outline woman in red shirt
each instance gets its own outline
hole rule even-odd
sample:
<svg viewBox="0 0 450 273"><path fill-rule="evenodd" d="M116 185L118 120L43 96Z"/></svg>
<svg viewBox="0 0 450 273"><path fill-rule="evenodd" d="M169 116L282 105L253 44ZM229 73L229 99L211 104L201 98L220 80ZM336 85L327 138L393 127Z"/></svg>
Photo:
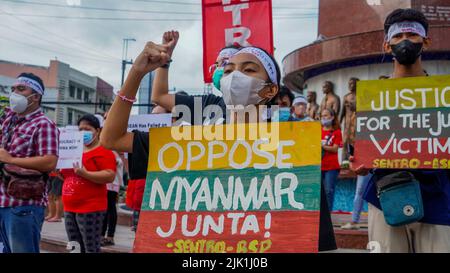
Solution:
<svg viewBox="0 0 450 273"><path fill-rule="evenodd" d="M330 212L331 212L333 208L335 189L340 169L340 165L338 159L338 150L342 145L342 134L337 116L333 109L325 109L321 112L322 134L322 180L326 195Z"/></svg>
<svg viewBox="0 0 450 273"><path fill-rule="evenodd" d="M65 226L69 241L75 241L79 243L81 252L94 253L100 252L100 246L103 221L107 208L107 189L106 184L114 181L116 169L116 161L113 152L104 148L99 144L100 124L99 120L93 115L87 114L78 121L79 130L83 132L84 150L81 167L78 163L74 163L74 168L61 171L64 181L62 197L65 213Z"/></svg>

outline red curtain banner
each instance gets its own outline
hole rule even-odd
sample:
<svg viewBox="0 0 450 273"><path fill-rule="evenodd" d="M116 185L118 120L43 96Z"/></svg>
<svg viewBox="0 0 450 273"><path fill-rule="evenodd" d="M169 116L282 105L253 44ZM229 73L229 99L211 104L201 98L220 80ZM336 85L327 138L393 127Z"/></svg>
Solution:
<svg viewBox="0 0 450 273"><path fill-rule="evenodd" d="M217 56L220 50L226 46L236 44L242 46L255 46L263 48L272 54L274 50L273 43L272 10L272 5L271 0L202 0L203 36L203 66L205 83L212 83L212 77L210 68L216 61Z"/></svg>

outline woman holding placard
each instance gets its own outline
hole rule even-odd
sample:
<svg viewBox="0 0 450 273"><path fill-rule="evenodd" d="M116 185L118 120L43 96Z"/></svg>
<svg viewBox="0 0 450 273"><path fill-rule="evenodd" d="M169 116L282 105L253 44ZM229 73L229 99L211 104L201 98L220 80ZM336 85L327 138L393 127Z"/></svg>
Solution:
<svg viewBox="0 0 450 273"><path fill-rule="evenodd" d="M244 47L234 54L227 62L223 70L223 76L220 81L220 86L223 96L216 96L211 94L198 97L168 94L168 73L173 51L178 41L179 35L176 31L165 32L163 39L163 44L159 45L149 42L134 63L123 87L113 104L109 113L111 118L105 124L101 138L102 145L110 149L132 153L132 160L145 177L147 169L149 146L149 134L141 132L127 132L128 119L140 82L147 73L156 69L156 75L152 92L152 101L157 104L176 113L178 106L187 111L189 115L184 115L175 125L180 125L184 122L195 125L210 125L227 123L271 121L271 106L279 90L281 75L279 67L274 58L264 50L256 47ZM319 251L336 249L336 245L329 212L326 205L326 199L321 199L321 205ZM239 120L238 113L240 109L246 109L254 107L256 115L244 116L245 120Z"/></svg>
<svg viewBox="0 0 450 273"><path fill-rule="evenodd" d="M78 120L79 130L83 132L84 151L82 161L82 167L78 163L74 163L73 169L66 169L61 171L64 178L62 198L65 212L64 214L66 231L70 242L78 242L81 248L81 252L96 253L100 252L100 246L103 221L107 208L107 189L106 184L113 182L115 178L116 170L116 160L113 152L102 147L99 140L100 128L100 122L94 115L88 114Z"/></svg>

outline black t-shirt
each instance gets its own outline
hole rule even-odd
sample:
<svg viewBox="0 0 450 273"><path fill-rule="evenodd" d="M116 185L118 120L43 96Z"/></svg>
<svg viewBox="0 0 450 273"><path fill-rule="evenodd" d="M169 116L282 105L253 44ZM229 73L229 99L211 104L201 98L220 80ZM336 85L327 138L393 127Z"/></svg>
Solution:
<svg viewBox="0 0 450 273"><path fill-rule="evenodd" d="M145 179L147 175L147 171L149 154L149 132L141 132L137 130L134 130L133 145L133 153L128 154L128 161L129 175L130 179L134 180L139 179Z"/></svg>
<svg viewBox="0 0 450 273"><path fill-rule="evenodd" d="M223 98L215 95L210 94L208 95L199 96L179 95L175 95L175 105L178 106L184 105L189 109L190 113L190 119L187 119L185 115L181 116L180 119L193 125L203 125L206 119L212 120L222 118L225 122L226 114L226 106L224 102ZM216 118L216 112L220 114ZM181 107L179 111L184 111ZM198 109L194 109L197 105ZM216 107L215 109L211 107ZM177 110L177 108L174 109Z"/></svg>
<svg viewBox="0 0 450 273"><path fill-rule="evenodd" d="M149 145L149 133L135 130L134 132L133 145L133 153L128 155L128 162L130 179L145 179L147 174ZM222 97L216 96L211 94L200 96L179 95L175 94L175 105L185 105L189 109L190 113L195 113L195 104L201 103L201 109L205 110L206 115L205 116L214 119L214 115L207 107L211 105L218 105L222 111L222 116L225 120L226 112L226 106ZM202 125L205 120L203 113L197 113L197 117L200 117L201 122L195 122L196 118L192 114L190 120L185 120L186 116L183 115L180 119L191 124Z"/></svg>
<svg viewBox="0 0 450 273"><path fill-rule="evenodd" d="M145 179L147 174L149 151L149 132L142 132L135 130L137 131L133 131L134 135L133 142L133 153L129 155L129 170L131 179ZM323 185L321 187L320 214L319 237L319 251L327 251L337 249L336 244L333 227L331 219L330 210L329 210ZM226 107L222 98L214 95L207 95L198 97L182 95L176 95L175 100L175 105L185 105L190 109L191 113L194 113L194 107L195 99L201 100L203 109L210 105L219 105L223 110L224 120L226 113ZM191 124L195 124L193 115L191 118ZM210 113L206 115L208 117ZM183 121L190 122L185 120Z"/></svg>

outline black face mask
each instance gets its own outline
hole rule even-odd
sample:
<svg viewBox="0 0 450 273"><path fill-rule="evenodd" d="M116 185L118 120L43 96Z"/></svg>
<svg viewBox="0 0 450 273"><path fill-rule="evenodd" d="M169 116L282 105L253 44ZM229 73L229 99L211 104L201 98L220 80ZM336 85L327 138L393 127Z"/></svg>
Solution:
<svg viewBox="0 0 450 273"><path fill-rule="evenodd" d="M393 53L392 53L395 58L400 64L405 65L411 65L415 63L420 56L421 56L423 47L423 43L414 43L409 40L405 40L395 45L390 45L392 49Z"/></svg>

